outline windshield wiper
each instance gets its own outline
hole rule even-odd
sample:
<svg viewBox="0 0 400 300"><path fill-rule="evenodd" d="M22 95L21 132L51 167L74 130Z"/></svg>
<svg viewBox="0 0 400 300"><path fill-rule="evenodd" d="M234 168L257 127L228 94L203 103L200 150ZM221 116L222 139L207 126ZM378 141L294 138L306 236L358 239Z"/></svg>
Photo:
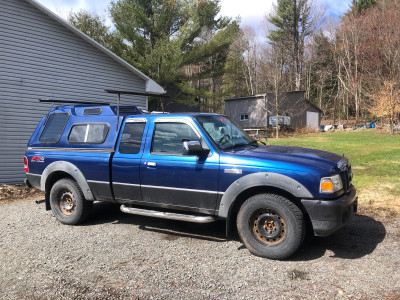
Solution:
<svg viewBox="0 0 400 300"><path fill-rule="evenodd" d="M259 147L259 145L257 141L256 140L252 140L252 141L247 144L249 145L253 145L251 146Z"/></svg>
<svg viewBox="0 0 400 300"><path fill-rule="evenodd" d="M241 143L235 144L224 149L224 151L229 150L233 150L233 149L245 146L248 146L259 147L258 142L254 140L247 143Z"/></svg>

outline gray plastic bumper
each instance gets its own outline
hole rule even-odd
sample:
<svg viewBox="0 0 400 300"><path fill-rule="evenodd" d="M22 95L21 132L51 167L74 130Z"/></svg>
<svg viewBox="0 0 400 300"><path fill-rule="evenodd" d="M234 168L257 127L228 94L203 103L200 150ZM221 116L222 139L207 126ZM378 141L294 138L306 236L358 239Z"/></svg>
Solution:
<svg viewBox="0 0 400 300"><path fill-rule="evenodd" d="M348 223L357 211L358 198L356 195L356 189L352 186L348 194L343 195L335 200L311 200L305 199L301 200L311 220L315 236L328 236Z"/></svg>

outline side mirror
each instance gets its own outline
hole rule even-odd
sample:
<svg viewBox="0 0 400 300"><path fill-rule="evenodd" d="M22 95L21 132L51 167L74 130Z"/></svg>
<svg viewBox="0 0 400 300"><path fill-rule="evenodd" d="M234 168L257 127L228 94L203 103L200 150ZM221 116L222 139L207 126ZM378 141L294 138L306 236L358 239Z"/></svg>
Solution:
<svg viewBox="0 0 400 300"><path fill-rule="evenodd" d="M182 143L182 154L185 155L190 155L203 156L208 154L209 153L209 149L203 149L201 142L197 141L188 141L184 140Z"/></svg>

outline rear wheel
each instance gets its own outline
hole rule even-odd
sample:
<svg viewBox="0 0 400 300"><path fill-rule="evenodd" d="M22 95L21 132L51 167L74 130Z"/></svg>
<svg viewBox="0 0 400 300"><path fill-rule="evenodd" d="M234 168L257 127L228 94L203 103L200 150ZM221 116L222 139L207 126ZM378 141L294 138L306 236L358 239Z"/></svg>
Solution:
<svg viewBox="0 0 400 300"><path fill-rule="evenodd" d="M296 205L284 197L274 194L259 194L250 198L244 202L239 211L237 218L237 228L241 239L250 252L258 256L274 259L283 259L287 258L295 252L300 246L303 240L305 232L305 224L302 212Z"/></svg>
<svg viewBox="0 0 400 300"><path fill-rule="evenodd" d="M73 180L69 179L61 179L54 184L51 189L50 194L50 204L52 211L54 215L60 222L65 224L72 225L78 224L84 221L87 217L90 212L93 202L85 200L84 196L80 188L77 183Z"/></svg>

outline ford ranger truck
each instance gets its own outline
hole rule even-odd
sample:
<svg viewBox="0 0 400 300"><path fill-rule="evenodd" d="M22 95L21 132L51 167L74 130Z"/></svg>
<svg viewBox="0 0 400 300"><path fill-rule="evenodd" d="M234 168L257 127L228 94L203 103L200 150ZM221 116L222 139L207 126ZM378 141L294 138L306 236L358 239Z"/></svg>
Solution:
<svg viewBox="0 0 400 300"><path fill-rule="evenodd" d="M120 107L99 105L64 105L53 108L40 122L29 141L24 160L26 175L28 184L45 192L46 209L50 210L61 223L72 225L81 223L88 217L94 201L107 201L121 204L121 212L190 222L207 223L220 219L226 221L227 235L235 224L241 240L252 254L272 259L286 259L301 246L307 229L317 236L327 236L347 224L357 210L356 190L352 184L352 173L350 163L346 157L323 151L294 147L260 145L225 115L202 113L168 114L146 114L135 106Z"/></svg>

